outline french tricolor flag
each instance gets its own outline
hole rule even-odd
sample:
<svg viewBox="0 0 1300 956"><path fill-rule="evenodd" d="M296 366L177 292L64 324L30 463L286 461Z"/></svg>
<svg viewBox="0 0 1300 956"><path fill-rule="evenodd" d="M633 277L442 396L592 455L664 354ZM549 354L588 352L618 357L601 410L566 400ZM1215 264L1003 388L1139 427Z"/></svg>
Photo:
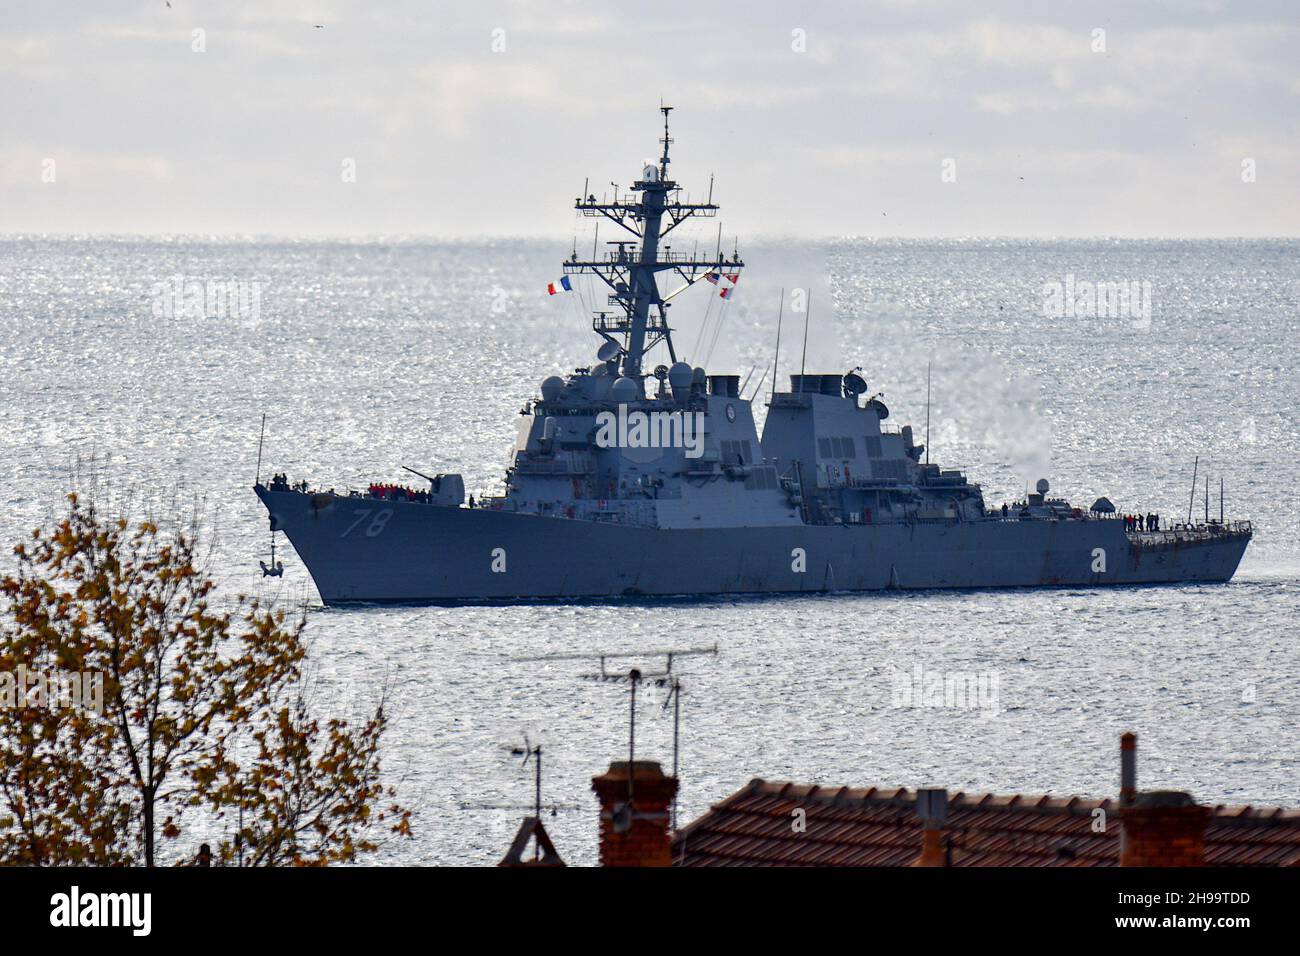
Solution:
<svg viewBox="0 0 1300 956"><path fill-rule="evenodd" d="M559 292L571 291L572 287L568 276L564 276L559 280L548 284L547 288L548 294L553 295Z"/></svg>

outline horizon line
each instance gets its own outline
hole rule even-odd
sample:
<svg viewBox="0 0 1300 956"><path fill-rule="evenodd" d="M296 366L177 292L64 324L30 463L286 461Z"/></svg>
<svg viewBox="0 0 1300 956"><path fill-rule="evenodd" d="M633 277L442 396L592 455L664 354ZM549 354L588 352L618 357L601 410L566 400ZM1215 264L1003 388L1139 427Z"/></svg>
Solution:
<svg viewBox="0 0 1300 956"><path fill-rule="evenodd" d="M0 242L31 239L81 241L105 240L228 241L258 242L263 241L297 241L366 244L388 242L443 242L466 243L507 241L555 243L555 235L531 233L501 233L455 234L412 232L375 233L285 232L124 232L111 231L45 232L16 230L0 232ZM754 232L747 241L767 242L778 241L833 242L837 241L970 242L1003 241L1111 241L1134 242L1167 241L1179 242L1230 241L1246 242L1291 241L1300 240L1300 234L1245 235L1225 234L1174 235L1166 234L1019 234L1009 233L916 235L843 233L835 234Z"/></svg>

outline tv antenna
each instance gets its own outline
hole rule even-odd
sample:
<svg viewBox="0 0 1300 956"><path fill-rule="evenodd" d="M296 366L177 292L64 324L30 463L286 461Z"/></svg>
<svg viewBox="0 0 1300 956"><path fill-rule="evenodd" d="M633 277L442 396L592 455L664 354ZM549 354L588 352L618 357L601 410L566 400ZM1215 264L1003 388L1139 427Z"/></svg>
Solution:
<svg viewBox="0 0 1300 956"><path fill-rule="evenodd" d="M718 653L717 643L709 647L698 647L682 649L653 649L641 651L617 652L582 652L539 655L511 658L512 661L530 663L564 661L599 661L600 673L580 675L585 679L619 681L628 679L628 673L608 670L608 662L623 659L644 660L648 658L665 658L664 668L662 672L642 674L643 679L656 681L670 674L675 660L683 657L707 655L716 657Z"/></svg>
<svg viewBox="0 0 1300 956"><path fill-rule="evenodd" d="M543 805L542 799L543 749L541 743L533 744L526 733L523 744L503 747L512 757L523 757L520 767L526 767L533 761L534 777L534 800L531 805L508 803L503 804L460 802L459 806L463 810L526 811L530 810L540 822ZM553 802L548 805L552 817L557 816L558 809L577 810L585 808L576 804L562 804Z"/></svg>
<svg viewBox="0 0 1300 956"><path fill-rule="evenodd" d="M666 710L671 703L673 710L673 744L672 771L674 778L678 778L679 768L682 682L672 667L678 658L697 656L718 656L717 643L709 647L647 650L638 652L582 653L555 654L514 658L518 662L544 662L578 660L599 661L599 672L580 675L585 679L608 683L626 683L629 689L628 774L628 800L633 798L633 780L632 765L635 759L636 745L636 700L638 687L645 684L668 689L662 709ZM647 671L634 667L625 672L611 668L611 662L630 659L662 658L664 662L662 671ZM675 795L672 810L672 827L676 829L677 799Z"/></svg>
<svg viewBox="0 0 1300 956"><path fill-rule="evenodd" d="M542 748L540 744L533 745L525 734L524 745L508 745L501 748L514 757L524 757L520 767L526 767L531 759L534 763L534 802L530 804L504 803L494 803L459 801L458 806L463 810L518 811L531 811L540 818L540 810L544 807L541 798L542 760ZM557 816L559 810L573 811L585 809L585 805L552 802L545 805L552 817Z"/></svg>
<svg viewBox="0 0 1300 956"><path fill-rule="evenodd" d="M523 748L516 746L511 749L512 756L523 756L521 766L527 766L530 760L534 761L535 783L534 816L540 820L541 816L542 759L543 749L540 743L534 745L530 743L529 738L525 735Z"/></svg>
<svg viewBox="0 0 1300 956"><path fill-rule="evenodd" d="M680 715L682 684L679 677L673 675L668 680L668 686L669 690L661 709L666 710L671 703L673 710L673 752L672 775L674 779L678 779L679 769L679 743ZM675 832L677 828L677 796L675 792L671 812L671 830Z"/></svg>
<svg viewBox="0 0 1300 956"><path fill-rule="evenodd" d="M542 759L543 749L540 743L534 745L526 733L522 746L517 745L504 747L513 757L523 757L521 766L526 767L531 759L534 765L534 803L530 808L513 805L473 804L461 802L461 810L532 810L532 816L525 816L506 855L499 865L504 866L532 865L537 866L565 866L542 822ZM533 858L531 863L525 863L523 857L529 842L533 843ZM551 807L551 815L556 816L556 806Z"/></svg>

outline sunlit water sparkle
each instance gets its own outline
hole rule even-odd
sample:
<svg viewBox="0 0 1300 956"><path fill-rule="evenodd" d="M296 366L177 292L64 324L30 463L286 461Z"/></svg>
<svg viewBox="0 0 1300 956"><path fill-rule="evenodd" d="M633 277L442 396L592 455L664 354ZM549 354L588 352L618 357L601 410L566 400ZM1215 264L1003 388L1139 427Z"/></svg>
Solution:
<svg viewBox="0 0 1300 956"><path fill-rule="evenodd" d="M206 498L218 536L215 570L224 594L246 591L311 602L308 630L326 705L353 714L386 690L392 722L385 767L416 815L416 839L384 847L382 863L494 863L505 850L532 793L531 772L507 751L527 735L545 747L547 826L569 862L593 863L597 820L589 777L626 753L627 688L585 680L582 662L521 663L511 658L550 653L719 645L718 659L686 659L680 817L687 821L755 776L835 784L1110 795L1117 789L1119 731L1140 730L1142 786L1187 789L1202 801L1294 804L1300 697L1296 648L1300 566L1298 478L1300 244L1295 242L881 241L756 245L711 366L744 374L771 362L778 288L813 287L810 372L860 366L900 421L924 428L926 363L932 363L934 459L965 468L994 504L1017 496L1040 474L1079 505L1106 493L1124 510L1186 513L1194 455L1212 478L1212 513L1223 476L1229 516L1253 519L1259 532L1230 586L851 595L505 607L324 609L291 551L283 581L264 583L257 569L269 546L265 515L252 494L260 414L269 414L264 470L338 489L406 479L399 466L462 472L471 491L499 486L520 409L544 376L590 362L594 344L574 296L547 298L563 243L0 239L3 538L12 541L56 508L74 461L97 456L114 490L149 497L181 488ZM1155 304L1149 330L1124 319L1045 318L1041 286L1070 274L1093 281L1150 280ZM154 284L178 276L263 282L256 320L154 317ZM927 670L998 675L999 713L894 707L892 673L920 664ZM637 754L670 761L671 723L660 690L649 689L639 707ZM801 317L787 312L781 373L796 371ZM682 348L695 342L701 298L676 308Z"/></svg>

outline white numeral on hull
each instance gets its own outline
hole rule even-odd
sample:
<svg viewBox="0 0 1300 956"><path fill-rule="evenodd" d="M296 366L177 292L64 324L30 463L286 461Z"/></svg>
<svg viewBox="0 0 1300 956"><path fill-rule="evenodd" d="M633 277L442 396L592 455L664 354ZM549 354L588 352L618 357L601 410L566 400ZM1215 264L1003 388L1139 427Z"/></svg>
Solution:
<svg viewBox="0 0 1300 956"><path fill-rule="evenodd" d="M374 538L383 532L394 511L390 507L373 512L368 509L356 509L353 513L358 517L345 530L340 536L341 539L347 537L369 517L370 521L364 532L367 537Z"/></svg>

